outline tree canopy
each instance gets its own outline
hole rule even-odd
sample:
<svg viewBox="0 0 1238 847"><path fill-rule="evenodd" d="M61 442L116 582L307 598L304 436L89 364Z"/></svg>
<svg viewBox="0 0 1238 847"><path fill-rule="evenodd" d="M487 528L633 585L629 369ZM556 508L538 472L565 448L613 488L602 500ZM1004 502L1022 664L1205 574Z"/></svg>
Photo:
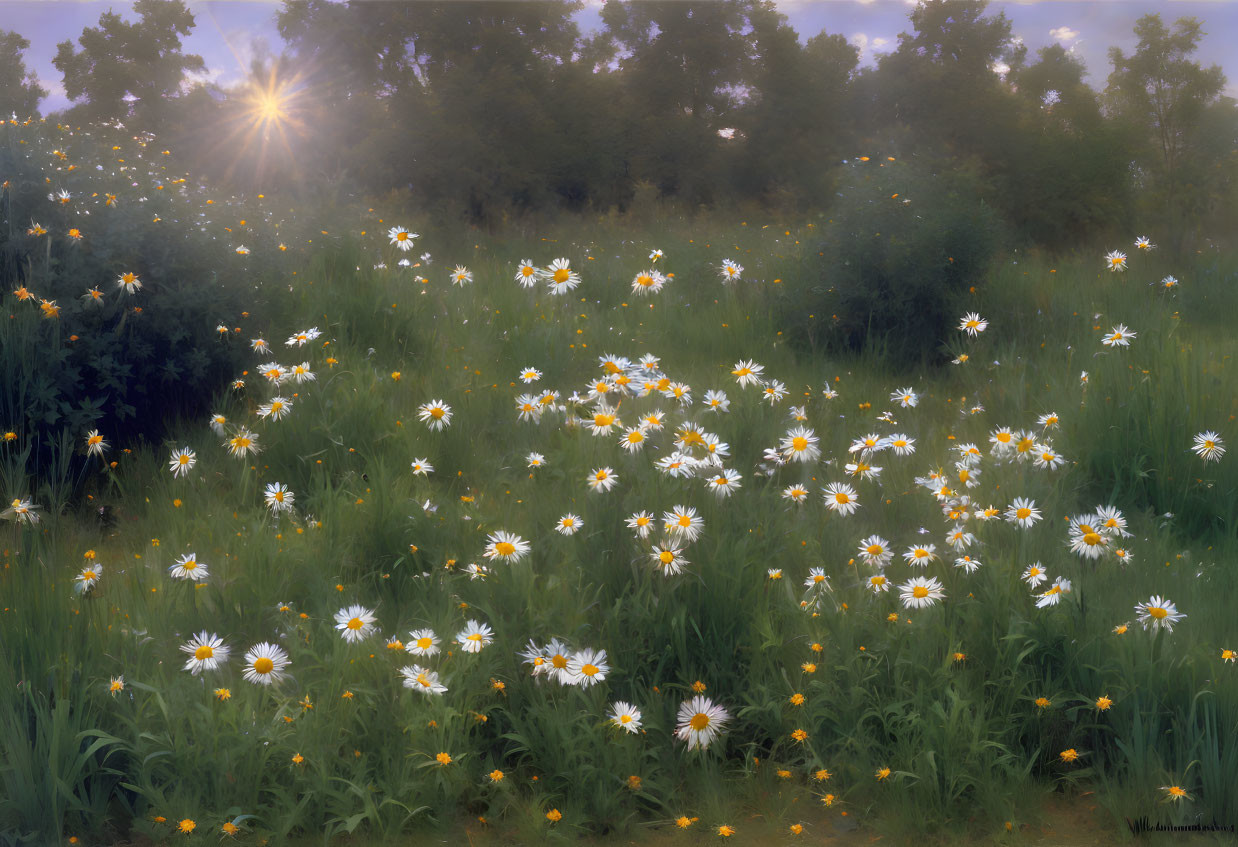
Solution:
<svg viewBox="0 0 1238 847"><path fill-rule="evenodd" d="M311 186L352 193L408 192L410 200L478 224L542 212L627 210L657 203L808 211L829 209L843 162L865 153L915 158L932 171L955 173L1023 242L1063 248L1111 230L1169 215L1177 233L1234 220L1236 114L1219 67L1202 68L1192 57L1205 33L1193 17L1167 25L1155 13L1135 21L1136 50L1111 50L1112 71L1103 93L1091 89L1080 58L1056 44L1030 55L1004 14L991 12L984 0L936 0L915 5L895 48L864 68L857 47L837 33L798 34L772 0L606 0L594 31L580 31L581 0L446 3L285 0L276 17L286 50L263 60L248 83L225 90L192 80L204 63L181 48L195 21L183 0L137 0L132 24L111 11L56 55L75 119L124 119L183 142L214 178L295 191ZM282 154L254 154L254 91L269 78L278 90ZM7 96L27 110L41 91L19 62L24 40L2 37ZM262 141L275 133L263 122Z"/></svg>

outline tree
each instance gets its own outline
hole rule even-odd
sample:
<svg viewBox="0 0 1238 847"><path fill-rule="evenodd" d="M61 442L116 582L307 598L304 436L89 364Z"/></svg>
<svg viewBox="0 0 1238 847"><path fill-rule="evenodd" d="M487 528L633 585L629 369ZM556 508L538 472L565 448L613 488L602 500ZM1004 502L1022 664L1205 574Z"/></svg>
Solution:
<svg viewBox="0 0 1238 847"><path fill-rule="evenodd" d="M819 33L801 47L796 32L768 0L761 0L749 10L751 49L744 86L748 96L735 115L735 123L742 133L740 164L733 176L739 195L785 205L787 201L819 207L825 201L830 173L853 139L848 100L849 80L859 62L859 50L840 35Z"/></svg>
<svg viewBox="0 0 1238 847"><path fill-rule="evenodd" d="M63 75L66 94L72 101L81 101L73 111L84 120L133 119L142 129L156 130L163 116L165 101L178 97L187 73L201 72L206 66L200 56L182 53L181 37L189 34L196 22L183 0L136 0L133 7L140 17L137 23L128 23L111 10L100 16L99 27L86 27L78 40L82 50L76 50L70 40L60 43L53 63Z"/></svg>
<svg viewBox="0 0 1238 847"><path fill-rule="evenodd" d="M30 47L30 42L18 33L0 30L0 119L12 114L22 117L36 116L38 103L48 92L40 86L36 74L27 70L21 53Z"/></svg>
<svg viewBox="0 0 1238 847"><path fill-rule="evenodd" d="M1201 197L1197 180L1215 164L1203 155L1211 145L1205 128L1223 126L1226 122L1216 111L1233 113L1232 102L1220 97L1227 80L1218 65L1205 68L1190 58L1204 34L1200 22L1191 16L1179 19L1170 30L1156 13L1140 17L1133 30L1140 40L1130 56L1115 46L1108 54L1113 68L1105 94L1108 111L1143 137L1137 162L1146 175L1146 186L1153 207L1166 216L1172 245L1179 248L1187 224L1199 220L1206 195ZM1232 134L1221 146L1226 154L1232 148Z"/></svg>
<svg viewBox="0 0 1238 847"><path fill-rule="evenodd" d="M627 96L620 108L627 116L626 128L633 178L655 184L662 195L677 195L692 203L711 201L721 181L717 170L721 140L716 132L732 126L732 116L741 102L751 45L747 34L749 3L744 0L719 0L712 2L640 2L608 0L601 11L607 37L615 49L615 67Z"/></svg>

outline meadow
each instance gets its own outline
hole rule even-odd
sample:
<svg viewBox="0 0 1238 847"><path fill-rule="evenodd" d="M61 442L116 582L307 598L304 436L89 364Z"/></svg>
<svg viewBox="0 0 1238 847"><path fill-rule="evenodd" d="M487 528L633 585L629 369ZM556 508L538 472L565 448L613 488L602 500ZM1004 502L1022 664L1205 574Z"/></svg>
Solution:
<svg viewBox="0 0 1238 847"><path fill-rule="evenodd" d="M418 836L524 843L647 833L668 843L792 843L841 831L1020 843L1050 796L1093 796L1116 831L1127 819L1238 824L1238 631L1231 605L1238 475L1226 450L1238 412L1236 256L1216 248L1182 259L1130 238L1067 257L1005 252L948 300L957 317L932 363L898 366L877 346L852 354L805 344L791 327L838 318L812 309L846 269L822 267L823 215L804 220L682 218L648 210L483 233L444 224L406 202L293 206L282 198L220 196L177 169L175 154L121 130L10 121L0 141L24 179L5 182L4 407L0 671L0 841L7 843L276 843L302 836L355 844ZM206 402L210 412L156 427L147 416L103 414L126 383L80 385L81 402L35 416L42 367L71 360L85 325L114 340L192 302L160 356L201 349L200 378L232 366L219 391L205 395L188 364L164 375L140 402ZM899 170L875 152L853 168Z"/></svg>

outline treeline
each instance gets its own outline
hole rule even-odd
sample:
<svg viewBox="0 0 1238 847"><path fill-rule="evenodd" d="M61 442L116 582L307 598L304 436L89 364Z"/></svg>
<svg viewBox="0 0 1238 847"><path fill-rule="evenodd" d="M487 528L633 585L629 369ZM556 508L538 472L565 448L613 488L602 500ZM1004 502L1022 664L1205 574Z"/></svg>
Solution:
<svg viewBox="0 0 1238 847"><path fill-rule="evenodd" d="M598 30L583 34L575 19L582 2L344 2L287 0L277 14L285 52L254 61L251 84L231 90L185 82L202 61L180 50L195 22L182 0L136 0L134 24L108 12L74 44L62 43L56 62L74 106L62 118L73 122L118 119L156 133L204 174L234 186L366 196L406 193L409 205L449 218L483 224L546 211L630 211L661 201L689 211L704 207L789 211L828 210L836 200L841 163L865 155L912 160L924 174L951 174L948 184L994 209L1016 241L1058 248L1141 227L1160 233L1162 245L1188 249L1232 231L1238 221L1238 113L1219 67L1203 67L1192 58L1205 32L1191 17L1168 24L1153 13L1133 22L1139 44L1129 55L1114 47L1105 89L1091 89L1079 58L1056 44L1030 55L1003 14L988 14L984 0L936 0L915 6L894 50L861 69L858 50L841 35L822 32L803 41L770 0L655 2L606 1ZM0 35L0 47L10 55L0 109L30 108L32 79L23 79L20 37Z"/></svg>

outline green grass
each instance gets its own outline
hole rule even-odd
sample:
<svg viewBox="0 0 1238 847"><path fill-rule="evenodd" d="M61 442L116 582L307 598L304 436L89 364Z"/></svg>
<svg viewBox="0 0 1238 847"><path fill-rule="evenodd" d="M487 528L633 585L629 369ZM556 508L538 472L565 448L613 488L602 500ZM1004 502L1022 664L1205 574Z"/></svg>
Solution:
<svg viewBox="0 0 1238 847"><path fill-rule="evenodd" d="M417 227L433 264L398 269L379 212L300 210L283 229L249 239L272 253L259 304L221 344L266 337L274 354L251 356L244 389L218 396L214 409L258 432L261 452L246 461L229 456L206 421L182 421L176 440L94 460L81 495L34 527L2 524L0 651L0 840L60 843L64 838L172 840L178 820L197 824L186 842L215 840L224 821L238 820L244 842L321 834L379 841L424 832L459 840L465 828L520 842L626 835L693 844L725 822L764 842L802 821L818 833L852 825L896 837L928 831L940 840L1003 837L1005 822L1037 821L1047 794L1094 792L1109 821L1154 814L1165 822L1238 818L1238 682L1220 650L1238 646L1228 595L1238 481L1231 456L1207 465L1189 451L1194 433L1211 428L1234 440L1233 337L1216 313L1232 300L1233 256L1202 256L1181 267L1159 255L1133 255L1127 274L1098 271L1104 251L1055 261L1008 256L961 306L992 321L979 339L941 338L967 364L901 374L875 356L831 358L797 349L776 318L811 283L820 222L579 220L539 232L490 235ZM669 412L667 429L634 455L555 414L518 423L514 397L529 390L584 391L602 355L659 355L663 372L692 386L694 405L681 412L668 399L626 397L618 407L625 424L656 408ZM983 566L971 576L952 566L941 506L914 480L933 468L954 474L955 445L971 441L986 451L973 501L1003 509L1017 496L1033 497L1045 518L1028 531L998 520L971 522ZM936 543L946 601L920 611L867 591L858 540L876 532L894 544ZM686 420L726 441L743 487L727 500L651 467ZM678 503L696 507L706 523L682 576L662 576L624 521L641 508L659 515ZM855 482L863 508L847 519L822 507L820 488L844 480L849 443L870 432L904 432L917 441L913 457L880 456L880 480ZM552 638L608 651L610 676L588 690L533 678L517 651ZM1124 510L1134 562L1086 561L1068 551L1066 519L1105 504ZM992 428L1031 429L1050 410L1062 418L1053 442L1069 462L1054 472L988 458ZM677 710L697 682L733 719L709 750L689 752L673 736ZM762 453L787 434L790 405L803 405L824 459L759 475ZM318 379L282 388L295 407L285 421L259 421L255 408L271 397L256 369L269 360L310 363ZM544 264L567 256L585 281L570 297L523 290L512 280L518 259ZM261 640L284 645L293 661L283 684L256 687L240 678L240 656ZM178 647L202 628L226 637L234 656L224 671L191 676ZM527 538L533 555L476 580L467 573L497 529ZM1018 575L1035 560L1074 586L1061 605L1040 609ZM752 357L790 393L774 407L734 383L733 363ZM376 611L379 630L361 645L341 640L331 617L354 602ZM1171 633L1142 631L1133 608L1159 593L1188 615ZM634 297L629 284L657 247L674 278L658 297ZM439 670L449 692L430 699L401 687L398 669L416 660ZM385 644L423 626L438 632L446 652L426 662ZM492 626L495 643L471 656L450 641L470 618ZM253 198L226 204L211 227L263 217L275 204ZM644 732L630 736L607 723L609 705L622 699L642 709ZM199 585L170 580L167 566L191 550L211 571ZM295 513L277 518L263 504L263 487L278 480L296 493ZM417 420L417 406L438 397L453 407L452 425L436 433ZM105 570L97 587L79 597L72 585L89 549ZM171 449L190 446L199 460L183 480L166 470ZM1129 349L1102 347L1101 336L1120 321L1139 333ZM601 465L620 475L615 490L591 494L584 478ZM823 567L833 589L805 607L804 579ZM723 287L716 271L723 257L745 265L744 282ZM706 412L699 398L716 387L730 396L729 413ZM889 393L910 384L922 395L916 409L896 408ZM6 497L36 494L6 463ZM323 337L293 351L282 340L312 325ZM570 510L585 522L571 538L552 528ZM801 507L779 497L794 482L813 492ZM1193 799L1169 806L1163 785L1182 785ZM472 286L448 284L456 263L473 270ZM896 584L915 575L899 556L887 572ZM1183 282L1176 294L1151 285L1171 271ZM535 387L517 381L524 365L545 372ZM408 463L425 456L436 470L414 477ZM529 451L545 453L546 467L527 468ZM112 525L94 519L98 506L111 507ZM680 835L676 817L700 819Z"/></svg>

